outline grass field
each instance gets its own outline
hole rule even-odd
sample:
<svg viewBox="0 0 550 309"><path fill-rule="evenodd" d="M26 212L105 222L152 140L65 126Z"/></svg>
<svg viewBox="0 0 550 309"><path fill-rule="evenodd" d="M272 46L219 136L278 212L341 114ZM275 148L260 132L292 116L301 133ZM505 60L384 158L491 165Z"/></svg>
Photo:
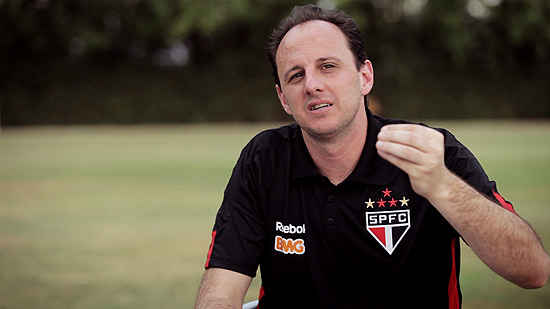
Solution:
<svg viewBox="0 0 550 309"><path fill-rule="evenodd" d="M215 214L222 198L222 193L241 148L257 132L271 124L251 125L128 126L124 127L40 127L3 129L0 138L0 308L189 308L193 305L202 273ZM550 249L550 122L446 122L429 124L447 127L474 152L492 179L496 180L501 193L514 204L518 213L528 220L540 235L546 247ZM535 290L522 290L495 275L463 245L462 283L465 308L550 308L550 286ZM257 295L259 280L255 280L246 300L253 300Z"/></svg>

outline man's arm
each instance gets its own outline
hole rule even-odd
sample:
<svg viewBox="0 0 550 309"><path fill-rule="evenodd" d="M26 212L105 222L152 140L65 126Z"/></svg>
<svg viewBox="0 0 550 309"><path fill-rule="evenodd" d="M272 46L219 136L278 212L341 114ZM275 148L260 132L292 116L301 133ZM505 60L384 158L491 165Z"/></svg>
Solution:
<svg viewBox="0 0 550 309"><path fill-rule="evenodd" d="M541 288L546 282L550 273L550 260L538 237L528 223L514 213L507 210L485 197L447 169L444 162L444 138L441 133L433 129L417 125L387 125L381 130L376 147L380 156L397 166L408 174L414 191L429 200L462 237L483 262L499 275L523 288Z"/></svg>
<svg viewBox="0 0 550 309"><path fill-rule="evenodd" d="M242 308L243 300L252 280L252 278L243 274L229 270L218 268L208 268L204 275L195 307L196 309L211 308L233 308L238 309Z"/></svg>

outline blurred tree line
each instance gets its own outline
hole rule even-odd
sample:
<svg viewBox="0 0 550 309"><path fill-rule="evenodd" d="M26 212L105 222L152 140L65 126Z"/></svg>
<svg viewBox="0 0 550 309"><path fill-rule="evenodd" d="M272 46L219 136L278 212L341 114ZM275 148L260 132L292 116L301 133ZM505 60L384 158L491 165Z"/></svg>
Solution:
<svg viewBox="0 0 550 309"><path fill-rule="evenodd" d="M294 5L302 5L304 1L218 0L0 0L0 97L2 125L118 123L160 123L210 121L273 121L288 120L276 98L273 80L265 51L267 36ZM375 86L371 98L381 113L387 116L403 118L511 118L550 118L550 0L320 0L315 3L326 8L342 9L355 18L361 28L368 54L375 67Z"/></svg>

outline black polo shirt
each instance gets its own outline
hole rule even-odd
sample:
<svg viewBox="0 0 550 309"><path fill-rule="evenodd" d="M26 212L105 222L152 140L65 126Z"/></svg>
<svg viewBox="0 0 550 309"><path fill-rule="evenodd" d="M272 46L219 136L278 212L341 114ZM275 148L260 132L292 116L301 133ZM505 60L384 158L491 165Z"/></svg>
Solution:
<svg viewBox="0 0 550 309"><path fill-rule="evenodd" d="M378 133L383 125L406 122L378 117L368 112L368 129L367 140L358 164L350 176L337 186L318 173L306 148L300 128L294 124L260 133L244 148L232 174L214 225L212 241L205 266L229 269L254 277L260 264L262 282L259 308L399 308L417 306L423 308L458 308L462 302L458 278L460 261L459 235L429 202L412 190L408 176L404 172L378 156L375 146ZM439 129L445 136L445 162L447 167L485 195L510 207L497 193L495 183L490 181L473 155L447 131Z"/></svg>

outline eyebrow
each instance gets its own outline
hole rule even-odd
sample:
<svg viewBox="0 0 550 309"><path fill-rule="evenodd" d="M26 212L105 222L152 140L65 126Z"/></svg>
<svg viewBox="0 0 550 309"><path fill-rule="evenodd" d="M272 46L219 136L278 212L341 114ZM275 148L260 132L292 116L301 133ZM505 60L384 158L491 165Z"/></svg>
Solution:
<svg viewBox="0 0 550 309"><path fill-rule="evenodd" d="M339 62L343 62L342 61L340 58L336 57L322 57L324 58L320 58L316 61L318 62L333 61Z"/></svg>
<svg viewBox="0 0 550 309"><path fill-rule="evenodd" d="M316 60L317 63L326 62L324 61L329 61L342 62L342 60L340 58L336 57L322 57ZM288 80L289 74L290 74L296 70L298 70L302 68L301 66L296 65L294 66L288 70L286 72L283 76L284 81Z"/></svg>

